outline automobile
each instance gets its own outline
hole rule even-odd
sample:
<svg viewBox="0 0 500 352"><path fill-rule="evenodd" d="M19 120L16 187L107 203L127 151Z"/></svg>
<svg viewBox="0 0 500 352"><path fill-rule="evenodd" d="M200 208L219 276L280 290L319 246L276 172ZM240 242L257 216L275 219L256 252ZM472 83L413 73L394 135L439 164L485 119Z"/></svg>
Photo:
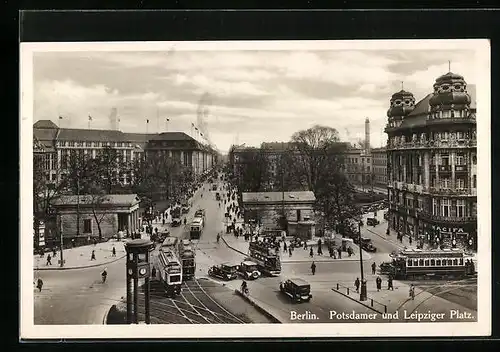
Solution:
<svg viewBox="0 0 500 352"><path fill-rule="evenodd" d="M215 277L227 281L232 280L237 278L237 273L239 265L230 263L224 263L219 265L215 265L209 268L208 273L209 276Z"/></svg>
<svg viewBox="0 0 500 352"><path fill-rule="evenodd" d="M394 274L395 270L395 268L393 264L389 262L384 262L379 265L380 270L380 274L385 275L387 275Z"/></svg>
<svg viewBox="0 0 500 352"><path fill-rule="evenodd" d="M371 218L367 218L367 225L370 226L375 226L379 224L380 223L377 218L372 217Z"/></svg>
<svg viewBox="0 0 500 352"><path fill-rule="evenodd" d="M260 277L261 273L258 269L258 264L254 262L249 260L245 260L238 266L237 273L245 279L248 280L254 280Z"/></svg>
<svg viewBox="0 0 500 352"><path fill-rule="evenodd" d="M303 302L309 302L313 296L310 292L310 284L306 281L302 279L298 278L292 278L284 281L280 283L280 292L283 293L289 297L294 301L298 303Z"/></svg>
<svg viewBox="0 0 500 352"><path fill-rule="evenodd" d="M372 243L371 239L369 238L364 237L362 238L361 239L361 248L366 251L369 252L376 252L377 250L377 249Z"/></svg>

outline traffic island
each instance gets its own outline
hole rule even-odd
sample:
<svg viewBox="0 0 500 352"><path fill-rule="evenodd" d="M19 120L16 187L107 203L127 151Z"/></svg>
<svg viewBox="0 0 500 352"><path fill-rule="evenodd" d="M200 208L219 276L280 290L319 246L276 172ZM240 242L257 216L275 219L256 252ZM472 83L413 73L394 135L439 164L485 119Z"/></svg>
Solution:
<svg viewBox="0 0 500 352"><path fill-rule="evenodd" d="M360 295L359 293L352 289L344 286L337 283L336 287L332 288L332 292L333 291L340 294L345 297L362 305L380 314L387 313L387 305L381 303L377 301L372 298L367 296L366 300L362 301L359 299Z"/></svg>
<svg viewBox="0 0 500 352"><path fill-rule="evenodd" d="M262 307L257 301L257 300L245 294L244 294L239 290L235 289L235 294L241 297L247 302L250 304L257 310L269 319L271 322L276 323L283 323L280 319L268 310Z"/></svg>
<svg viewBox="0 0 500 352"><path fill-rule="evenodd" d="M111 306L104 318L103 324L114 325L127 324L126 318L127 314L126 302L121 302L119 303Z"/></svg>

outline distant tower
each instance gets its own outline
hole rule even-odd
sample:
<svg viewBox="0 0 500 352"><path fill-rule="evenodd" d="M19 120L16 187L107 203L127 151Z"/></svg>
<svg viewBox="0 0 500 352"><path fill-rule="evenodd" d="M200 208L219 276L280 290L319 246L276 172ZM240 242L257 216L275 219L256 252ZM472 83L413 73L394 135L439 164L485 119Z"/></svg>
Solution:
<svg viewBox="0 0 500 352"><path fill-rule="evenodd" d="M111 110L111 112L109 118L111 129L112 130L118 130L118 121L117 108L115 107L114 106Z"/></svg>
<svg viewBox="0 0 500 352"><path fill-rule="evenodd" d="M370 152L370 122L368 116L365 120L365 152L368 153Z"/></svg>

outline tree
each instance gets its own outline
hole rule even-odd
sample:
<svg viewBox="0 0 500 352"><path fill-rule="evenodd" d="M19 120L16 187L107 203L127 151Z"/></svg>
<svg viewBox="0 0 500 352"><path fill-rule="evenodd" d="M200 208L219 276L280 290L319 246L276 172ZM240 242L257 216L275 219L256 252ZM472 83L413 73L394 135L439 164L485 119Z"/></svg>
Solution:
<svg viewBox="0 0 500 352"><path fill-rule="evenodd" d="M264 190L269 180L269 164L267 156L264 150L257 148L248 148L245 150L238 153L239 159L236 163L236 177L238 180L239 189L243 192L258 192Z"/></svg>
<svg viewBox="0 0 500 352"><path fill-rule="evenodd" d="M99 240L102 240L102 230L101 226L104 220L108 221L109 213L106 212L106 207L105 203L110 202L110 197L106 193L106 192L98 187L94 187L91 194L86 195L81 198L83 198L82 203L86 203L90 205L92 215L98 228Z"/></svg>
<svg viewBox="0 0 500 352"><path fill-rule="evenodd" d="M318 186L318 182L321 169L331 165L328 163L338 163L337 157L340 157L345 149L345 145L340 143L339 135L337 130L330 127L316 125L308 129L296 132L292 135L291 142L296 151L293 160L298 179L304 182L309 190L316 191Z"/></svg>
<svg viewBox="0 0 500 352"><path fill-rule="evenodd" d="M93 166L97 172L99 176L96 180L101 184L104 191L109 194L113 194L113 189L118 186L119 183L118 178L121 167L118 156L117 150L108 146L102 149L94 160Z"/></svg>

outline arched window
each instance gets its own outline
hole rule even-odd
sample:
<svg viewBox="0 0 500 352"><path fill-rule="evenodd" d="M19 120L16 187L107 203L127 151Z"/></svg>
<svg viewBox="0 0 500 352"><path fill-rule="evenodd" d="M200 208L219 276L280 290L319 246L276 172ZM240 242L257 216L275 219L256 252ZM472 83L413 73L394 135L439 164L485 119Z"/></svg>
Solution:
<svg viewBox="0 0 500 352"><path fill-rule="evenodd" d="M430 261L430 265L433 266L437 265L436 264L434 259L431 259Z"/></svg>
<svg viewBox="0 0 500 352"><path fill-rule="evenodd" d="M458 265L458 259L453 259L453 265L456 266Z"/></svg>
<svg viewBox="0 0 500 352"><path fill-rule="evenodd" d="M429 266L429 259L425 259L424 262L424 266Z"/></svg>
<svg viewBox="0 0 500 352"><path fill-rule="evenodd" d="M419 262L419 266L424 266L424 260L423 259L419 259L418 262Z"/></svg>
<svg viewBox="0 0 500 352"><path fill-rule="evenodd" d="M437 259L436 262L436 266L441 266L441 259Z"/></svg>

